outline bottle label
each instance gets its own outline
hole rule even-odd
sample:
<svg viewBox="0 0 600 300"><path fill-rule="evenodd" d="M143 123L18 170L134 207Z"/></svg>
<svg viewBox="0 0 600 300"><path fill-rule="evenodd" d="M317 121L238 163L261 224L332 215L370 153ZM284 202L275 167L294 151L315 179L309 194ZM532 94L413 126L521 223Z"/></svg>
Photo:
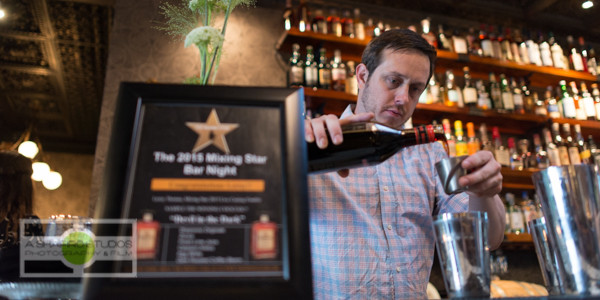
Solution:
<svg viewBox="0 0 600 300"><path fill-rule="evenodd" d="M468 155L468 150L467 143L463 141L458 142L458 140L455 145L456 149L456 154L457 156Z"/></svg>
<svg viewBox="0 0 600 300"><path fill-rule="evenodd" d="M550 163L550 165L555 166L560 166L561 164L561 160L560 155L558 149L554 148L548 148L547 152Z"/></svg>
<svg viewBox="0 0 600 300"><path fill-rule="evenodd" d="M305 69L305 81L307 86L315 86L317 85L318 75L318 70L316 66L310 66Z"/></svg>
<svg viewBox="0 0 600 300"><path fill-rule="evenodd" d="M418 126L414 128L414 132L416 137L416 144L421 144L428 143L434 141L435 141L435 135L433 125L428 125L424 126Z"/></svg>
<svg viewBox="0 0 600 300"><path fill-rule="evenodd" d="M513 98L514 106L518 106L522 107L523 105L523 98L521 94L513 94Z"/></svg>
<svg viewBox="0 0 600 300"><path fill-rule="evenodd" d="M326 69L319 69L319 81L322 87L327 85L328 87L331 83L331 74L330 70Z"/></svg>
<svg viewBox="0 0 600 300"><path fill-rule="evenodd" d="M551 118L560 118L560 114L559 109L557 104L549 104L548 107L548 116Z"/></svg>
<svg viewBox="0 0 600 300"><path fill-rule="evenodd" d="M303 83L304 77L304 71L302 67L296 66L291 66L290 71L290 84L296 85L301 84Z"/></svg>
<svg viewBox="0 0 600 300"><path fill-rule="evenodd" d="M596 118L596 110L593 98L591 97L585 97L584 99L583 97L584 109L587 117Z"/></svg>
<svg viewBox="0 0 600 300"><path fill-rule="evenodd" d="M565 118L575 118L576 116L576 110L574 102L574 99L571 97L566 97L562 99L563 103L563 113Z"/></svg>
<svg viewBox="0 0 600 300"><path fill-rule="evenodd" d="M525 42L524 42L520 44L519 47L520 52L522 61L525 64L529 64L530 62L528 50Z"/></svg>
<svg viewBox="0 0 600 300"><path fill-rule="evenodd" d="M553 66L553 61L551 56L551 52L549 47L547 43L543 43L540 47L540 51L542 63L545 66Z"/></svg>
<svg viewBox="0 0 600 300"><path fill-rule="evenodd" d="M596 102L595 104L596 114L596 119L599 120L600 120L600 102Z"/></svg>
<svg viewBox="0 0 600 300"><path fill-rule="evenodd" d="M591 156L591 151L588 149L585 150L580 153L580 158L582 161L590 158Z"/></svg>
<svg viewBox="0 0 600 300"><path fill-rule="evenodd" d="M493 55L493 51L492 44L490 40L484 40L482 41L481 42L481 47L483 51L483 55L488 57L492 57Z"/></svg>
<svg viewBox="0 0 600 300"><path fill-rule="evenodd" d="M573 65L574 70L579 71L583 71L584 69L582 57L579 53L572 53L571 56L571 58Z"/></svg>
<svg viewBox="0 0 600 300"><path fill-rule="evenodd" d="M447 91L449 101L451 102L458 103L458 98L459 100L458 93L455 89L451 89Z"/></svg>
<svg viewBox="0 0 600 300"><path fill-rule="evenodd" d="M346 73L344 69L342 68L335 68L333 69L332 70L332 80L337 81L342 80L346 80Z"/></svg>
<svg viewBox="0 0 600 300"><path fill-rule="evenodd" d="M518 208L514 208L514 209L510 214L510 220L511 228L512 232L522 232L524 231L524 227L523 216L521 212Z"/></svg>
<svg viewBox="0 0 600 300"><path fill-rule="evenodd" d="M455 140L451 139L450 138L447 142L448 145L449 155L451 157L457 156L456 148L456 144Z"/></svg>
<svg viewBox="0 0 600 300"><path fill-rule="evenodd" d="M560 158L561 165L570 165L569 152L566 146L560 146L558 149L559 154Z"/></svg>
<svg viewBox="0 0 600 300"><path fill-rule="evenodd" d="M510 158L509 151L506 149L496 149L495 153L495 157L498 162L499 163L503 166L510 166Z"/></svg>
<svg viewBox="0 0 600 300"><path fill-rule="evenodd" d="M510 110L514 109L514 104L512 94L507 92L502 92L502 100L504 109Z"/></svg>
<svg viewBox="0 0 600 300"><path fill-rule="evenodd" d="M568 151L569 153L569 157L571 164L581 164L581 159L579 151L577 147L569 147Z"/></svg>
<svg viewBox="0 0 600 300"><path fill-rule="evenodd" d="M536 106L535 110L535 114L538 115L544 116L548 115L548 113L547 109L543 106Z"/></svg>
<svg viewBox="0 0 600 300"><path fill-rule="evenodd" d="M475 88L470 87L466 87L463 91L464 96L464 100L465 104L473 104L477 103L477 92Z"/></svg>
<svg viewBox="0 0 600 300"><path fill-rule="evenodd" d="M364 24L361 22L355 24L355 30L356 38L359 39L364 40L365 38L365 31Z"/></svg>

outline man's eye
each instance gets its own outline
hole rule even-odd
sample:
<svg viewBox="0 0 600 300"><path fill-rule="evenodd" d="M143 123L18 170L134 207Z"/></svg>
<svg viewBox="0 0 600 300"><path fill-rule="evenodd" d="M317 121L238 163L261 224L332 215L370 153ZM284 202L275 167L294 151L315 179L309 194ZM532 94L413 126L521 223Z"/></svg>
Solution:
<svg viewBox="0 0 600 300"><path fill-rule="evenodd" d="M390 87L395 87L399 85L400 83L400 81L394 78L389 78L388 77L387 82Z"/></svg>

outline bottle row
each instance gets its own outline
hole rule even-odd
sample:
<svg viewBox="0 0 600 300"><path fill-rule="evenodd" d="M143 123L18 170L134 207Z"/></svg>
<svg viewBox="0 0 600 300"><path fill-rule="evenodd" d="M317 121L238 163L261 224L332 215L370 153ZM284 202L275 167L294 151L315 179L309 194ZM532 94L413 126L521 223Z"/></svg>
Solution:
<svg viewBox="0 0 600 300"><path fill-rule="evenodd" d="M414 24L407 27L420 33L430 44L438 49L464 54L468 54L525 64L533 64L539 66L550 66L562 69L588 72L594 75L600 74L600 67L597 60L594 48L587 44L583 37L579 37L576 43L572 35L568 35L561 42L551 31L545 35L540 31L520 30L506 27L481 24L478 31L472 27L467 29L455 28L451 30L445 30L443 24L438 24L438 31L436 35L430 30L431 25L430 18L422 19L420 31ZM287 0L283 16L285 29L297 28L300 32L311 31L323 34L330 34L340 37L347 37L361 39L369 39L393 27L380 21L375 24L372 18L368 18L366 24L362 21L359 9L345 10L340 18L336 8L330 8L326 16L321 8L311 10L305 1L301 1L296 11L292 8L291 0Z"/></svg>
<svg viewBox="0 0 600 300"><path fill-rule="evenodd" d="M498 83L495 73L489 72L489 81L477 80L474 84L469 73L469 69L466 65L463 69L464 77L464 86L458 86L453 70L446 70L445 75L445 82L442 86L437 79L437 74L433 75L425 92L421 96L418 102L427 104L440 103L450 106L475 108L483 110L493 109L501 112L522 114L526 113L546 116L552 118L568 118L582 120L600 120L600 91L597 83L591 84L591 92L584 81L578 85L575 81L570 81L568 87L566 80L561 80L557 87L548 86L541 99L539 93L530 89L524 78L517 80L511 76L510 80L505 74L500 74L500 79Z"/></svg>
<svg viewBox="0 0 600 300"><path fill-rule="evenodd" d="M317 62L312 45L306 45L306 60L301 59L300 48L299 44L292 44L292 55L290 58L287 80L290 87L302 86L340 91L356 95L358 90L355 74L355 61L342 62L341 51L338 49L334 50L334 57L330 60L328 59L325 48L319 48L319 60Z"/></svg>
<svg viewBox="0 0 600 300"><path fill-rule="evenodd" d="M516 139L512 137L508 137L505 144L496 125L492 129L492 141L488 137L487 124L481 123L479 127L479 137L475 132L474 125L471 121L466 124L467 132L465 137L461 120L454 121L454 133L448 119L443 119L442 123L448 146L450 156L470 155L480 150L487 150L492 152L496 160L503 166L518 170L533 168L543 169L549 166L555 166L586 163L600 165L600 151L591 134L586 141L581 132L580 125L576 124L572 134L570 124L564 124L552 123L551 128L543 128L542 133L544 140L543 145L539 133L533 134L532 143L527 139Z"/></svg>

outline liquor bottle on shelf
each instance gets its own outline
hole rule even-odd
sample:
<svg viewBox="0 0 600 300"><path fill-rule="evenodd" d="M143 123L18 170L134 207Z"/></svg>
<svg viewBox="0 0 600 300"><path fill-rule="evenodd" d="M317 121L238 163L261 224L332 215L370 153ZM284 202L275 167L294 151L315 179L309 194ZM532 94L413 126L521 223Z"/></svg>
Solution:
<svg viewBox="0 0 600 300"><path fill-rule="evenodd" d="M374 37L378 37L381 33L385 31L384 25L382 21L379 21L373 31L374 35Z"/></svg>
<svg viewBox="0 0 600 300"><path fill-rule="evenodd" d="M554 137L554 142L557 146L558 152L560 159L560 164L563 165L569 165L570 163L568 148L568 146L565 139L561 136L560 131L560 125L557 123L552 123L552 130Z"/></svg>
<svg viewBox="0 0 600 300"><path fill-rule="evenodd" d="M325 17L322 9L316 9L314 13L314 16L312 21L312 25L313 31L319 33L323 34L327 34L328 32L328 28L327 21Z"/></svg>
<svg viewBox="0 0 600 300"><path fill-rule="evenodd" d="M510 217L510 232L516 234L520 234L525 232L525 226L522 212L519 206L515 204L515 199L514 194L510 193L506 193L505 197L508 204L507 211Z"/></svg>
<svg viewBox="0 0 600 300"><path fill-rule="evenodd" d="M429 83L427 89L427 98L426 103L430 104L433 103L438 103L442 102L441 88L439 83L436 78L436 74L434 73L433 73L429 81Z"/></svg>
<svg viewBox="0 0 600 300"><path fill-rule="evenodd" d="M478 98L477 91L472 82L468 66L464 66L466 67L463 67L465 85L463 89L463 95L464 103L467 107L472 108L477 107Z"/></svg>
<svg viewBox="0 0 600 300"><path fill-rule="evenodd" d="M458 120L454 121L454 125L456 141L455 145L456 149L456 156L468 155L468 150L466 138L465 139L462 123L462 121Z"/></svg>
<svg viewBox="0 0 600 300"><path fill-rule="evenodd" d="M489 74L489 90L491 101L492 99L493 108L497 110L501 110L503 109L502 98L502 92L499 83L497 82L495 74L491 71Z"/></svg>
<svg viewBox="0 0 600 300"><path fill-rule="evenodd" d="M341 21L338 15L337 14L337 10L332 8L329 13L328 18L327 16L328 33L332 34L336 36L341 37L342 35L342 26Z"/></svg>
<svg viewBox="0 0 600 300"><path fill-rule="evenodd" d="M552 59L553 61L553 66L557 68L563 69L567 68L566 67L564 63L564 54L563 49L557 42L552 33L550 33L549 41Z"/></svg>
<svg viewBox="0 0 600 300"><path fill-rule="evenodd" d="M555 119L561 117L559 110L558 103L556 99L552 94L552 86L548 86L545 92L545 101L547 108L548 113L548 117Z"/></svg>
<svg viewBox="0 0 600 300"><path fill-rule="evenodd" d="M584 72L589 72L588 67L588 53L586 48L585 47L585 42L583 37L581 35L578 40L579 44L579 49L581 56L582 63Z"/></svg>
<svg viewBox="0 0 600 300"><path fill-rule="evenodd" d="M458 91L457 91L454 79L454 74L452 70L448 69L445 74L446 74L446 83L444 87L443 93L444 97L444 104L447 106L452 106L450 107L458 106L459 98Z"/></svg>
<svg viewBox="0 0 600 300"><path fill-rule="evenodd" d="M467 131L467 149L468 155L470 155L474 154L480 150L481 146L481 145L475 134L474 124L472 122L468 122L466 125Z"/></svg>
<svg viewBox="0 0 600 300"><path fill-rule="evenodd" d="M349 10L345 10L343 14L343 18L341 19L342 27L342 36L353 38L355 37L354 26L354 19L353 19Z"/></svg>
<svg viewBox="0 0 600 300"><path fill-rule="evenodd" d="M576 116L575 118L578 120L586 120L587 118L583 101L579 93L576 83L572 80L569 84L571 88L571 94L573 98L573 102L575 106Z"/></svg>
<svg viewBox="0 0 600 300"><path fill-rule="evenodd" d="M568 148L568 151L570 164L581 164L581 160L579 150L579 146L576 141L571 135L570 126L570 124L566 123L562 124L564 135L566 139L566 144Z"/></svg>
<svg viewBox="0 0 600 300"><path fill-rule="evenodd" d="M437 40L438 49L449 51L453 51L452 46L450 41L447 37L444 31L443 25L442 24L438 24L438 37L437 35L438 42Z"/></svg>
<svg viewBox="0 0 600 300"><path fill-rule="evenodd" d="M306 0L300 0L300 3L298 7L298 18L297 16L298 24L298 28L300 32L310 31L311 29L310 23L309 20L309 9Z"/></svg>
<svg viewBox="0 0 600 300"><path fill-rule="evenodd" d="M551 131L547 128L543 128L543 134L545 141L546 145L546 149L549 161L549 166L560 166L561 164L561 160L558 148L558 146L554 141L552 137Z"/></svg>
<svg viewBox="0 0 600 300"><path fill-rule="evenodd" d="M510 112L514 111L514 106L513 95L509 87L508 81L505 75L501 73L500 78L500 84L502 99L502 106L505 111Z"/></svg>
<svg viewBox="0 0 600 300"><path fill-rule="evenodd" d="M499 38L499 34L496 31L493 26L490 26L490 29L489 34L492 45L493 54L493 58L500 59L498 60L503 60L504 58L503 56Z"/></svg>
<svg viewBox="0 0 600 300"><path fill-rule="evenodd" d="M591 164L592 163L591 152L589 146L589 144L585 141L581 132L581 127L578 123L574 125L575 136L575 140L577 144L580 156L581 163L587 164Z"/></svg>
<svg viewBox="0 0 600 300"><path fill-rule="evenodd" d="M284 29L288 32L291 28L296 26L292 4L292 0L286 0L286 5L283 14L283 21Z"/></svg>
<svg viewBox="0 0 600 300"><path fill-rule="evenodd" d="M559 83L560 88L561 92L561 99L563 111L563 117L565 118L569 118L573 119L576 118L577 111L575 105L574 100L570 93L568 92L565 80L561 80Z"/></svg>
<svg viewBox="0 0 600 300"><path fill-rule="evenodd" d="M510 165L510 157L509 150L503 145L499 130L497 126L492 127L492 137L494 141L494 154L496 161L502 165L503 166L509 167Z"/></svg>
<svg viewBox="0 0 600 300"><path fill-rule="evenodd" d="M532 98L535 104L534 110L534 114L542 116L548 116L548 110L544 100L540 99L537 92L533 92L533 96Z"/></svg>
<svg viewBox="0 0 600 300"><path fill-rule="evenodd" d="M591 84L592 92L593 93L591 93L594 100L594 104L596 111L596 119L600 121L600 90L597 83L593 83Z"/></svg>
<svg viewBox="0 0 600 300"><path fill-rule="evenodd" d="M588 135L588 141L591 157L591 163L596 165L597 168L600 168L600 150L594 140L592 135Z"/></svg>
<svg viewBox="0 0 600 300"><path fill-rule="evenodd" d="M334 52L334 56L333 60L331 64L331 77L332 89L338 91L345 91L345 84L347 75L346 72L346 67L342 60L341 55L341 51L337 48Z"/></svg>
<svg viewBox="0 0 600 300"><path fill-rule="evenodd" d="M435 36L431 31L430 23L430 19L428 18L424 18L426 19L421 20L422 34L421 34L424 39L432 46L436 48L438 48L437 40Z"/></svg>
<svg viewBox="0 0 600 300"><path fill-rule="evenodd" d="M305 81L305 86L310 87L318 87L318 65L315 59L313 51L313 46L307 44L306 48L306 52L307 52L304 72L305 78L304 83Z"/></svg>
<svg viewBox="0 0 600 300"><path fill-rule="evenodd" d="M520 51L519 46L522 42L522 38L521 37L520 32L518 29L514 29L513 32L513 39L510 46L511 46L511 51L515 62L517 63L521 63L523 62Z"/></svg>
<svg viewBox="0 0 600 300"><path fill-rule="evenodd" d="M346 93L351 93L349 94L357 95L358 93L358 89L356 76L355 69L355 62L353 61L349 61L346 63L347 67L347 76L345 85L345 89Z"/></svg>
<svg viewBox="0 0 600 300"><path fill-rule="evenodd" d="M442 121L442 125L444 130L444 134L447 142L449 153L448 153L450 157L452 157L456 156L456 140L452 133L451 125L448 119L443 119Z"/></svg>
<svg viewBox="0 0 600 300"><path fill-rule="evenodd" d="M452 48L454 52L461 54L468 54L469 52L467 41L465 37L458 32L458 30L455 30L453 35L450 38L450 39L452 43Z"/></svg>
<svg viewBox="0 0 600 300"><path fill-rule="evenodd" d="M538 212L537 208L533 200L529 198L528 192L523 190L522 195L522 201L521 203L525 224L530 221L543 216L544 215L539 215Z"/></svg>
<svg viewBox="0 0 600 300"><path fill-rule="evenodd" d="M354 8L354 30L355 36L357 39L364 40L366 37L365 30L365 26L360 16L360 9L358 8Z"/></svg>
<svg viewBox="0 0 600 300"><path fill-rule="evenodd" d="M331 89L331 67L328 61L326 54L326 49L321 47L320 51L320 55L318 67L318 73L319 87L322 89Z"/></svg>
<svg viewBox="0 0 600 300"><path fill-rule="evenodd" d="M485 123L481 123L479 129L481 140L481 150L484 150L489 151L493 153L494 152L494 148L491 141L490 141L488 136L487 127Z"/></svg>
<svg viewBox="0 0 600 300"><path fill-rule="evenodd" d="M479 34L479 39L482 51L482 56L489 57L493 57L493 51L492 42L490 38L486 29L486 25L485 24L481 24Z"/></svg>
<svg viewBox="0 0 600 300"><path fill-rule="evenodd" d="M349 168L365 166L377 164L385 160L400 150L410 146L445 140L444 132L441 126L427 125L409 129L398 130L390 128L381 124L370 122L346 124L342 126L342 131L344 143L335 146L330 140L326 149L319 149L315 143L307 143L309 172L317 172L334 171L345 168Z"/></svg>
<svg viewBox="0 0 600 300"><path fill-rule="evenodd" d="M550 161L547 153L542 146L539 134L537 134L537 133L533 135L533 139L534 147L535 154L533 155L534 159L532 162L531 166L534 167L541 169L548 168L546 167L550 166Z"/></svg>
<svg viewBox="0 0 600 300"><path fill-rule="evenodd" d="M587 88L587 86L585 82L581 82L581 93L580 106L582 102L585 111L586 119L589 120L596 120L596 116L597 114L592 95Z"/></svg>
<svg viewBox="0 0 600 300"><path fill-rule="evenodd" d="M543 66L553 66L553 62L552 58L551 47L549 41L544 40L540 33L540 41L539 45L541 61Z"/></svg>
<svg viewBox="0 0 600 300"><path fill-rule="evenodd" d="M521 156L518 152L515 144L515 140L513 137L509 137L507 141L508 142L509 156L509 165L511 169L518 170L522 170L523 168L523 162Z"/></svg>
<svg viewBox="0 0 600 300"><path fill-rule="evenodd" d="M515 78L511 78L511 84L512 96L514 108L514 112L519 114L523 114L525 113L523 96L522 93L522 88L517 86Z"/></svg>
<svg viewBox="0 0 600 300"><path fill-rule="evenodd" d="M529 56L529 51L527 47L527 42L525 38L521 37L521 41L519 44L519 51L522 63L526 64L530 64L531 62ZM525 34L525 32L522 33Z"/></svg>
<svg viewBox="0 0 600 300"><path fill-rule="evenodd" d="M501 48L502 56L505 59L509 61L515 61L511 48L512 39L511 32L509 27L506 27L503 35L501 34L499 39Z"/></svg>
<svg viewBox="0 0 600 300"><path fill-rule="evenodd" d="M588 70L592 75L596 76L600 73L599 71L600 67L598 63L598 58L597 60L594 48L590 47L588 51Z"/></svg>
<svg viewBox="0 0 600 300"><path fill-rule="evenodd" d="M542 66L541 56L539 46L533 39L530 34L526 42L528 53L530 63L534 64L538 66Z"/></svg>
<svg viewBox="0 0 600 300"><path fill-rule="evenodd" d="M525 113L533 113L535 109L536 101L533 97L533 96L524 78L521 78L519 84L523 101L524 109Z"/></svg>
<svg viewBox="0 0 600 300"><path fill-rule="evenodd" d="M568 37L567 35L567 40L569 52L569 61L571 65L573 70L578 71L584 71L584 67L582 58L581 54L577 48L574 41L573 36L569 35Z"/></svg>
<svg viewBox="0 0 600 300"><path fill-rule="evenodd" d="M529 140L525 139L520 139L517 144L517 148L519 149L524 170L526 168L532 168L537 166L536 156L529 151Z"/></svg>
<svg viewBox="0 0 600 300"><path fill-rule="evenodd" d="M481 56L483 55L480 43L476 32L474 28L470 27L467 34L466 38L468 46L468 53L472 55Z"/></svg>
<svg viewBox="0 0 600 300"><path fill-rule="evenodd" d="M375 36L374 32L376 27L372 18L368 18L365 27L365 34L367 38L371 39Z"/></svg>
<svg viewBox="0 0 600 300"><path fill-rule="evenodd" d="M292 55L289 62L288 81L288 86L302 86L304 83L304 64L300 57L300 48L299 44L294 43L292 46Z"/></svg>
<svg viewBox="0 0 600 300"><path fill-rule="evenodd" d="M476 87L478 99L477 102L477 107L483 110L488 110L492 108L492 104L491 101L490 96L482 80L477 80L476 83Z"/></svg>

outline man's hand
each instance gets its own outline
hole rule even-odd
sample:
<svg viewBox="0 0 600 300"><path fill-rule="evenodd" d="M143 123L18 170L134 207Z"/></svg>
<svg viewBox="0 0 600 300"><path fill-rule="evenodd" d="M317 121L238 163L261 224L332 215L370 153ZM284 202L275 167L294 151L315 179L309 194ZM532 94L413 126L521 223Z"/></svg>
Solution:
<svg viewBox="0 0 600 300"><path fill-rule="evenodd" d="M329 132L330 138L334 145L340 145L343 141L343 136L341 126L346 124L360 122L365 122L373 119L374 115L373 113L361 113L342 119L340 119L336 116L332 114L320 116L320 117L308 120L305 120L305 140L310 143L316 141L317 146L321 149L327 148L329 142L327 136L327 132ZM338 174L342 177L347 177L349 173L348 169L338 170Z"/></svg>
<svg viewBox="0 0 600 300"><path fill-rule="evenodd" d="M459 178L459 185L468 187L467 193L474 196L481 197L491 197L497 194L501 191L503 178L501 172L501 166L494 158L491 152L487 151L479 151L463 160L461 166L466 169L475 170L472 172Z"/></svg>

